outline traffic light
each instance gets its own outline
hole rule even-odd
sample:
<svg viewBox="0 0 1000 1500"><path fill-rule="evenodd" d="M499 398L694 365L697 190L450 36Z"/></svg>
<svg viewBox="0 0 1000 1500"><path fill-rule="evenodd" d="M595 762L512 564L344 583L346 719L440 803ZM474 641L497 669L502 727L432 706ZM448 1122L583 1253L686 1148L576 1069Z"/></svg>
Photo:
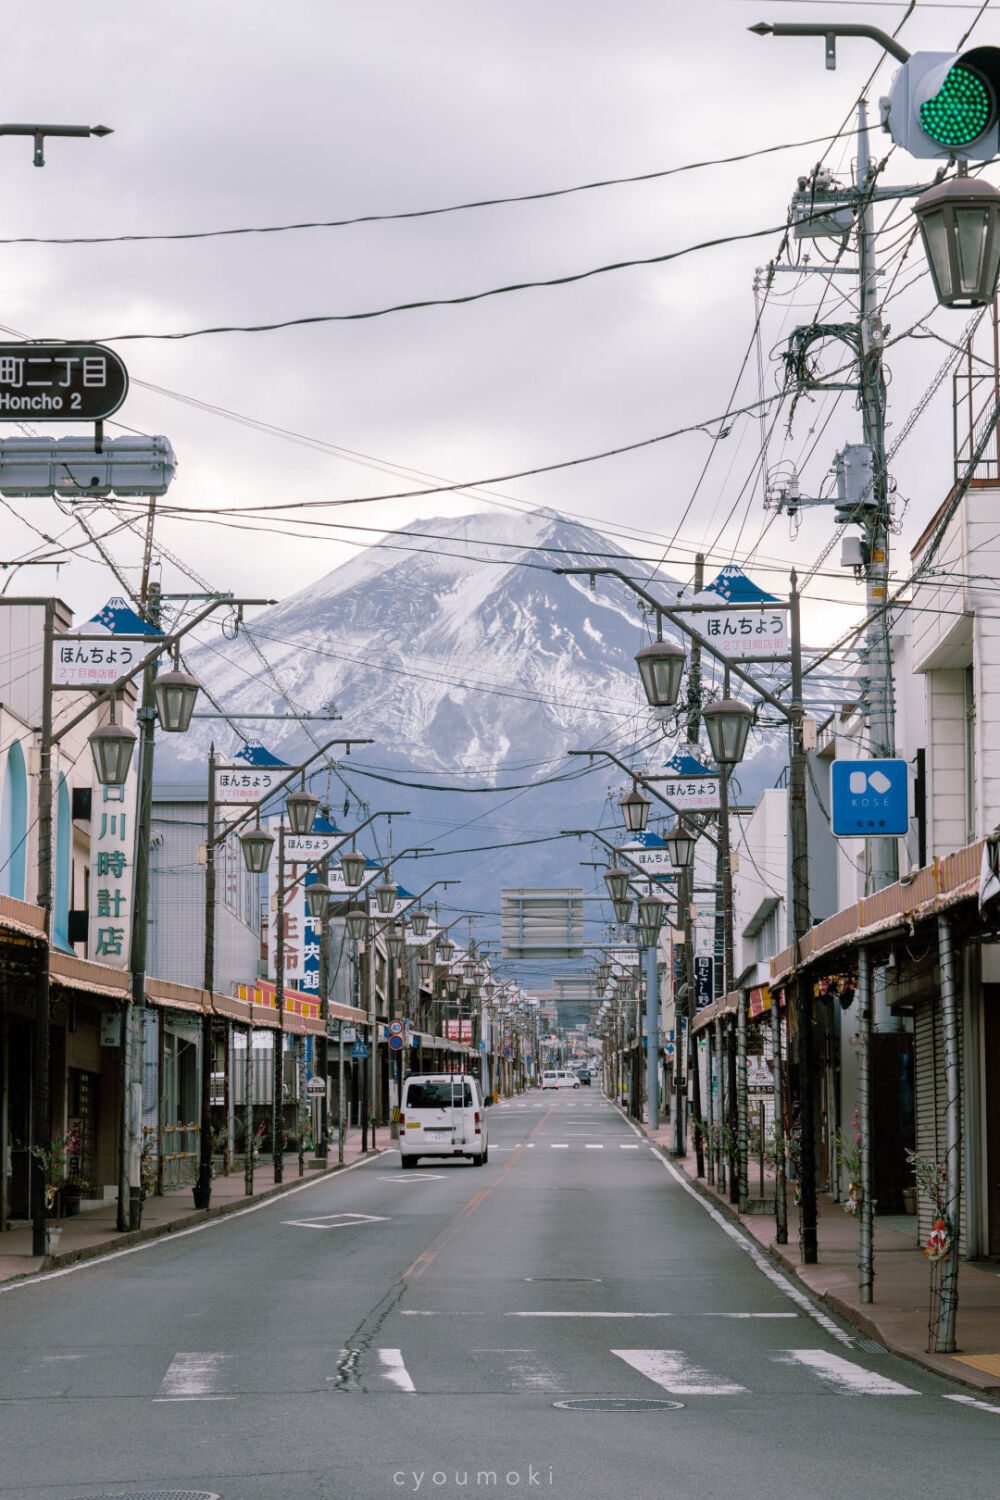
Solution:
<svg viewBox="0 0 1000 1500"><path fill-rule="evenodd" d="M913 53L895 75L888 96L880 101L881 122L895 143L916 158L987 160L1000 151L1000 48L984 45L959 54L928 52Z"/></svg>

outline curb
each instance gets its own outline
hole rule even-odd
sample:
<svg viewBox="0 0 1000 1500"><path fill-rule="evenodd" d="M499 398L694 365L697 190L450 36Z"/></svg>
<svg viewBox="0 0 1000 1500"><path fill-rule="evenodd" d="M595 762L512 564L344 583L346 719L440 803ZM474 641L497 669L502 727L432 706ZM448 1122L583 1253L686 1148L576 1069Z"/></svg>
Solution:
<svg viewBox="0 0 1000 1500"><path fill-rule="evenodd" d="M333 1176L358 1162L379 1157L386 1148L376 1148L360 1153L354 1162L333 1165L324 1169L312 1169L301 1179L296 1175L293 1179L213 1207L188 1213L183 1216L133 1231L120 1232L99 1243L76 1250L42 1257L40 1265L34 1269L6 1278L2 1284L7 1285L47 1272L101 1258L112 1251L148 1242L231 1214L282 1195L295 1188Z"/></svg>
<svg viewBox="0 0 1000 1500"><path fill-rule="evenodd" d="M833 1312L858 1333L885 1347L888 1352L937 1376L961 1385L981 1395L1000 1391L1000 1383L986 1384L945 1363L948 1357L901 1346L891 1340L884 1330L853 1305L844 1301L834 1293L818 1291L800 1276L797 1265L779 1246L758 1240L746 1227L744 1220L734 1205L710 1192L706 1184L696 1177L690 1176L676 1160L670 1159L701 1199L728 1216L769 1259L794 1280L796 1284L808 1297ZM622 1117L634 1123L648 1142L659 1149L663 1149L650 1135L644 1124L634 1121L621 1110Z"/></svg>

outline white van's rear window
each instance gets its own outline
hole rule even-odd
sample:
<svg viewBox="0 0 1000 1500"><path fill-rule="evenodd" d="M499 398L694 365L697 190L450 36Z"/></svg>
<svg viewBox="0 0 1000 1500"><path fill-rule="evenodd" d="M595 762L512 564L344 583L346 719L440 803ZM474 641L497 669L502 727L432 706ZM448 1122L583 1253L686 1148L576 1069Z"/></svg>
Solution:
<svg viewBox="0 0 1000 1500"><path fill-rule="evenodd" d="M419 1083L413 1082L408 1085L405 1108L410 1110L421 1109L460 1107L472 1107L473 1103L471 1088L467 1082L463 1084L458 1081L428 1081Z"/></svg>

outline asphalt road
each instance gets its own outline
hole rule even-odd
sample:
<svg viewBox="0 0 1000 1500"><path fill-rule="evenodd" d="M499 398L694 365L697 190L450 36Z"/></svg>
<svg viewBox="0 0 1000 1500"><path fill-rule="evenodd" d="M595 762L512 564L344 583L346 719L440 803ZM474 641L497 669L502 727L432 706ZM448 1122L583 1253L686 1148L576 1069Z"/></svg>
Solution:
<svg viewBox="0 0 1000 1500"><path fill-rule="evenodd" d="M249 1211L88 1265L0 1289L0 1498L6 1500L68 1500L72 1497L212 1494L227 1500L381 1500L385 1497L535 1494L577 1500L775 1500L836 1497L993 1499L1000 1491L1000 1404L982 1400L890 1355L866 1351L701 1200L595 1089L535 1094L491 1109L489 1164L429 1161L404 1174L394 1152ZM638 1410L566 1409L560 1402L601 1400L660 1404Z"/></svg>

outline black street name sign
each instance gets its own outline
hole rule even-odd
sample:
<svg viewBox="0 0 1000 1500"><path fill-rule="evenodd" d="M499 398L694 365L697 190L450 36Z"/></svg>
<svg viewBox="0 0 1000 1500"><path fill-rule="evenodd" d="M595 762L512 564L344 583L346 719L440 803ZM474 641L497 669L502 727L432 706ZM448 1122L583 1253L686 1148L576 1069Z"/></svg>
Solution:
<svg viewBox="0 0 1000 1500"><path fill-rule="evenodd" d="M48 416L60 421L99 421L111 415L122 405L128 390L128 372L117 354L98 344L14 343L0 345L0 421L14 421L32 417Z"/></svg>

